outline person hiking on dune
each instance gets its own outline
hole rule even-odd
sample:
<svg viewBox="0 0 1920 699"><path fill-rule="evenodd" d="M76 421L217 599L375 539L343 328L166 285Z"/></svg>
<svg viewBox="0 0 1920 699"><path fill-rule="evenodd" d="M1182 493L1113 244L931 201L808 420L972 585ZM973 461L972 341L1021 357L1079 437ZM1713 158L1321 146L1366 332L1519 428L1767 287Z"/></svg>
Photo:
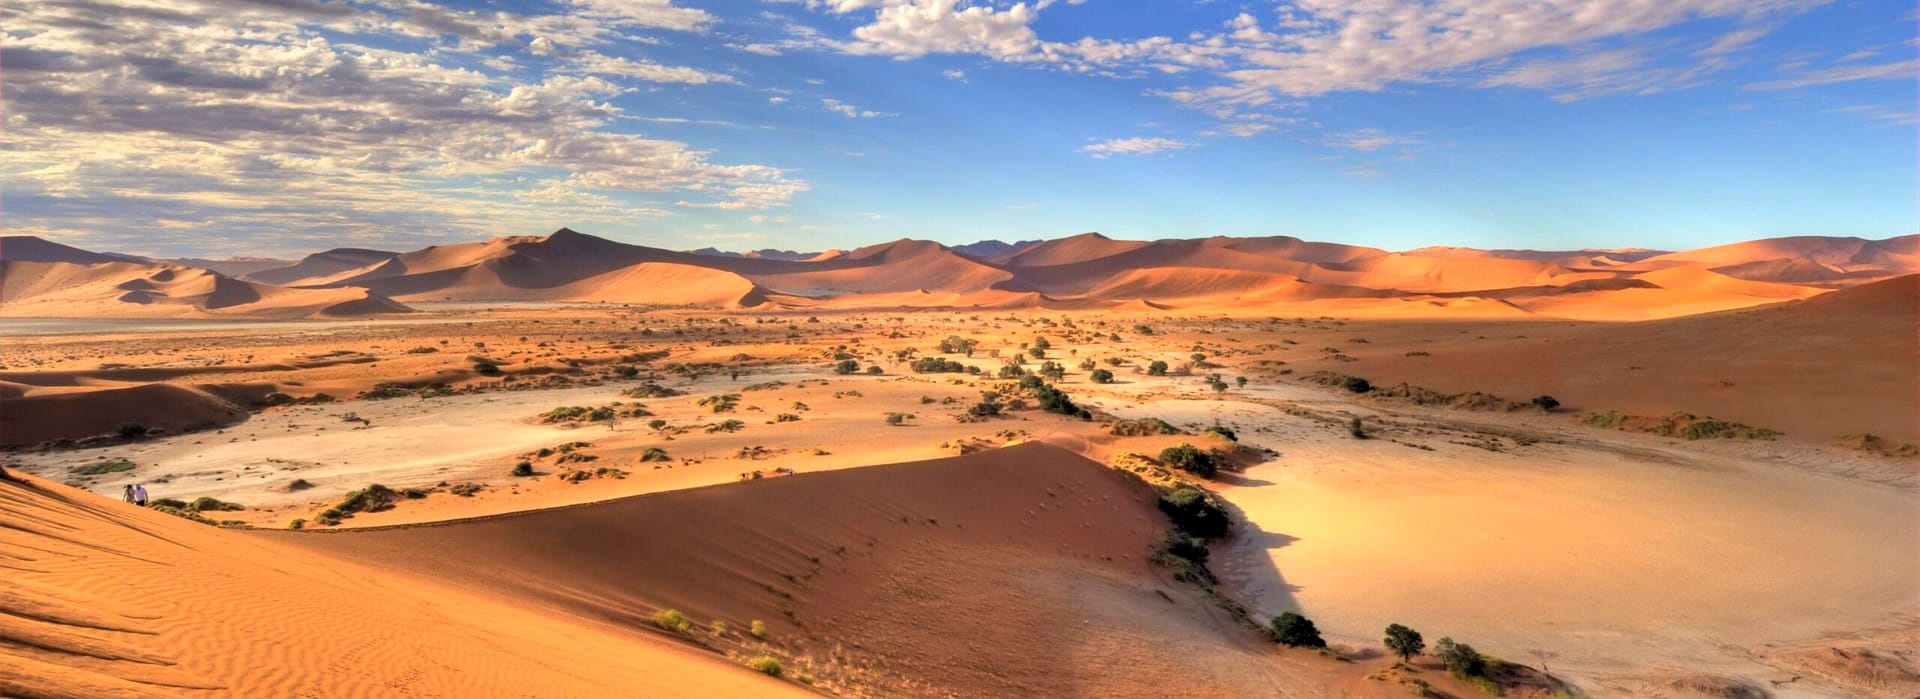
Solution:
<svg viewBox="0 0 1920 699"><path fill-rule="evenodd" d="M127 503L132 504L136 502L134 486L131 482L125 486L123 496L123 501Z"/></svg>
<svg viewBox="0 0 1920 699"><path fill-rule="evenodd" d="M137 505L143 507L147 506L148 498L148 494L143 485L135 485L133 488L133 502Z"/></svg>

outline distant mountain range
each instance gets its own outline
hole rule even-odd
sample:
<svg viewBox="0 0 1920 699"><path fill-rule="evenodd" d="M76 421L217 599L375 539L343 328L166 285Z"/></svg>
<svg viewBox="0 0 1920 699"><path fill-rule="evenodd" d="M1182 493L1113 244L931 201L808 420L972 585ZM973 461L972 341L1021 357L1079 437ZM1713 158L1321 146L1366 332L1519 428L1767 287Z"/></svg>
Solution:
<svg viewBox="0 0 1920 699"><path fill-rule="evenodd" d="M1542 317L1632 320L1707 312L1811 297L1835 289L1920 272L1917 235L1878 240L1812 236L1770 239L1678 252L1635 249L1546 251L1433 247L1400 252L1283 237L1117 240L1093 232L1049 241L984 241L956 247L909 238L843 252L669 250L621 243L562 228L549 236L507 237L397 252L340 247L297 260L159 260L83 250L31 237L0 238L0 316L313 316L400 312L409 305L442 301L545 301L723 308L1009 308L1415 316Z"/></svg>

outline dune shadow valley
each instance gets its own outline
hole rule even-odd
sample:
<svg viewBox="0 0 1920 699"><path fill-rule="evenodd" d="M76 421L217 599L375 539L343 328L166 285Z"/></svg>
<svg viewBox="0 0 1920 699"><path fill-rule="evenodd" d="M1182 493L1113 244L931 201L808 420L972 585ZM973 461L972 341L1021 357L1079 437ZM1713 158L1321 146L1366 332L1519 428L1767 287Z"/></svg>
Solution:
<svg viewBox="0 0 1920 699"><path fill-rule="evenodd" d="M105 252L25 234L0 238L0 697L1885 697L1920 697L1920 247L1916 238L1786 237L1683 250L1387 249L1276 237L1125 239L1100 234L958 245L915 239L819 252L671 250L566 229L395 251L345 246L299 257L220 260Z"/></svg>

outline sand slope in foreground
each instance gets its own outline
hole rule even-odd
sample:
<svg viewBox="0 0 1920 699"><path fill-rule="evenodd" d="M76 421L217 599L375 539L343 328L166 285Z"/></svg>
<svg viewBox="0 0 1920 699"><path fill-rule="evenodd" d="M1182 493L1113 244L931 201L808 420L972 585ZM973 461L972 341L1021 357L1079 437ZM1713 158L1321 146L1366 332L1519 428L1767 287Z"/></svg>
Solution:
<svg viewBox="0 0 1920 699"><path fill-rule="evenodd" d="M532 612L400 573L406 558L364 566L330 559L261 536L213 527L103 499L81 491L37 480L29 484L0 481L0 567L8 583L0 587L0 695L30 697L258 696L263 697L514 696L806 696L795 688L672 643Z"/></svg>

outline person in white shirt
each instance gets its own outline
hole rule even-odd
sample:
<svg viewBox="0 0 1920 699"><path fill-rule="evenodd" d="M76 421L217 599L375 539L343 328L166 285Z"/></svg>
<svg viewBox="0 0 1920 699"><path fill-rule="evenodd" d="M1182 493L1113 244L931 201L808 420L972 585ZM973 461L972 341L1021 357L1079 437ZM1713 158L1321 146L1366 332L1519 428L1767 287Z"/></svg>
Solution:
<svg viewBox="0 0 1920 699"><path fill-rule="evenodd" d="M143 485L135 485L133 491L134 503L139 506L146 507L148 500L148 494Z"/></svg>

